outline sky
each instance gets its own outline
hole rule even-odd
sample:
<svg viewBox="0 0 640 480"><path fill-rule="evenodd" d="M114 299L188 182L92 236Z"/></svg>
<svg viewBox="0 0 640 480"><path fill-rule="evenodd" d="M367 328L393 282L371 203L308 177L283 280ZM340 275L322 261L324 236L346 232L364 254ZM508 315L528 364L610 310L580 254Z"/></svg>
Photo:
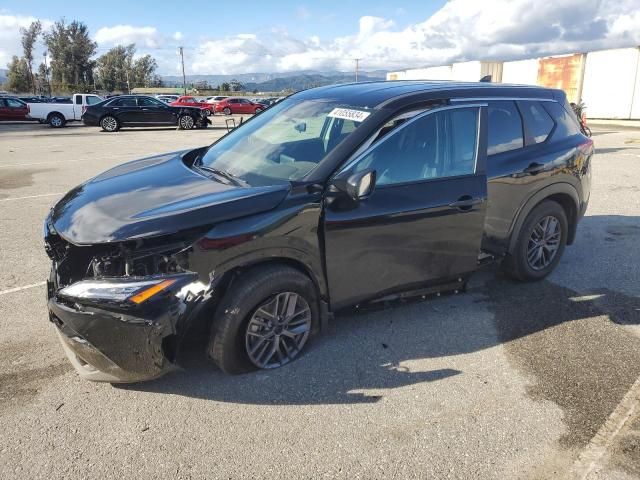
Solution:
<svg viewBox="0 0 640 480"><path fill-rule="evenodd" d="M449 64L455 61L476 60L509 60L556 54L640 45L640 0L556 0L549 2L534 0L451 0L383 1L329 0L306 2L302 0L222 2L182 0L178 2L112 0L108 4L71 0L65 2L0 0L0 68L4 68L12 56L21 54L19 29L38 18L46 28L62 17L85 22L98 46L97 56L119 44L136 43L138 55L152 54L158 62L158 74L175 75L181 73L178 46L184 46L186 74L234 74L260 72L291 72L303 70L348 71L354 68L354 58L360 58L360 68L366 71L381 69L390 70ZM39 56L45 48L40 45Z"/></svg>

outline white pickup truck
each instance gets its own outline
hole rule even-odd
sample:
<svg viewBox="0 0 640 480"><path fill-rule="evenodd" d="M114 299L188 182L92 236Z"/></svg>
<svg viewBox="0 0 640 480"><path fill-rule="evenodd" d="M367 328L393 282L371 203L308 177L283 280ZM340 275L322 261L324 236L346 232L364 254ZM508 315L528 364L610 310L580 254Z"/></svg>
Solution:
<svg viewBox="0 0 640 480"><path fill-rule="evenodd" d="M68 121L80 121L86 106L93 105L101 102L105 99L97 95L91 94L74 94L72 97L72 103L28 103L30 108L29 117L38 120L42 123L48 123L51 127L58 128L65 126Z"/></svg>

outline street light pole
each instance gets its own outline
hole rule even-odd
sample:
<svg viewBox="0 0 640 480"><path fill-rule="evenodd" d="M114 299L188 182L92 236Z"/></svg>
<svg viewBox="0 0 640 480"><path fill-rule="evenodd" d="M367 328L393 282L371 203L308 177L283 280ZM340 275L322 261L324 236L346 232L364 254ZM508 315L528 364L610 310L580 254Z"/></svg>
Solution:
<svg viewBox="0 0 640 480"><path fill-rule="evenodd" d="M184 62L183 48L181 45L179 48L179 52L181 57L182 71L183 81L183 85L184 95L187 95L186 86L186 80Z"/></svg>

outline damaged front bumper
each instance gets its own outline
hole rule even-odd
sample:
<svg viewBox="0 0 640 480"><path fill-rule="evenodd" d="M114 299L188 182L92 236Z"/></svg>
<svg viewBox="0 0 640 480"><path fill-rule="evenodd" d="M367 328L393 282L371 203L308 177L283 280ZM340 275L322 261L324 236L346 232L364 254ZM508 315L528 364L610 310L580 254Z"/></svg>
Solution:
<svg viewBox="0 0 640 480"><path fill-rule="evenodd" d="M207 296L206 286L187 274L171 278L178 279L170 288L153 296L139 305L128 302L73 298L64 295L55 287L54 282L49 282L48 295L49 316L56 329L66 354L80 375L89 380L117 383L136 382L154 379L174 369L180 342L190 324L204 304Z"/></svg>

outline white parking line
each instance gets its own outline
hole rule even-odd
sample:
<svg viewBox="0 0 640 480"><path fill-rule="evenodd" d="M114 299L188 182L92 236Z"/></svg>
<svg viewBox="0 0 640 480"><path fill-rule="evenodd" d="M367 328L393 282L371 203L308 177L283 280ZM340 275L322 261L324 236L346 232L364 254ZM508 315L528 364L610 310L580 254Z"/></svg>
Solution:
<svg viewBox="0 0 640 480"><path fill-rule="evenodd" d="M46 285L46 281L36 283L27 285L21 287L17 287L5 290L0 290L0 295L3 295L20 291Z"/></svg>
<svg viewBox="0 0 640 480"><path fill-rule="evenodd" d="M0 168L19 167L35 165L52 164L63 162L69 163L82 161L84 159L67 160L69 159L62 159L60 160L55 160L40 162L23 163L17 164L12 164L0 165Z"/></svg>
<svg viewBox="0 0 640 480"><path fill-rule="evenodd" d="M57 195L61 195L64 193L57 192L55 193L43 194L27 196L19 197L15 197L3 199L0 199L0 202L19 200L27 199L44 197Z"/></svg>
<svg viewBox="0 0 640 480"><path fill-rule="evenodd" d="M580 454L573 465L571 472L571 478L583 480L587 479L594 471L598 467L599 463L622 429L627 421L631 418L640 407L640 376L635 382L609 417L589 443Z"/></svg>

